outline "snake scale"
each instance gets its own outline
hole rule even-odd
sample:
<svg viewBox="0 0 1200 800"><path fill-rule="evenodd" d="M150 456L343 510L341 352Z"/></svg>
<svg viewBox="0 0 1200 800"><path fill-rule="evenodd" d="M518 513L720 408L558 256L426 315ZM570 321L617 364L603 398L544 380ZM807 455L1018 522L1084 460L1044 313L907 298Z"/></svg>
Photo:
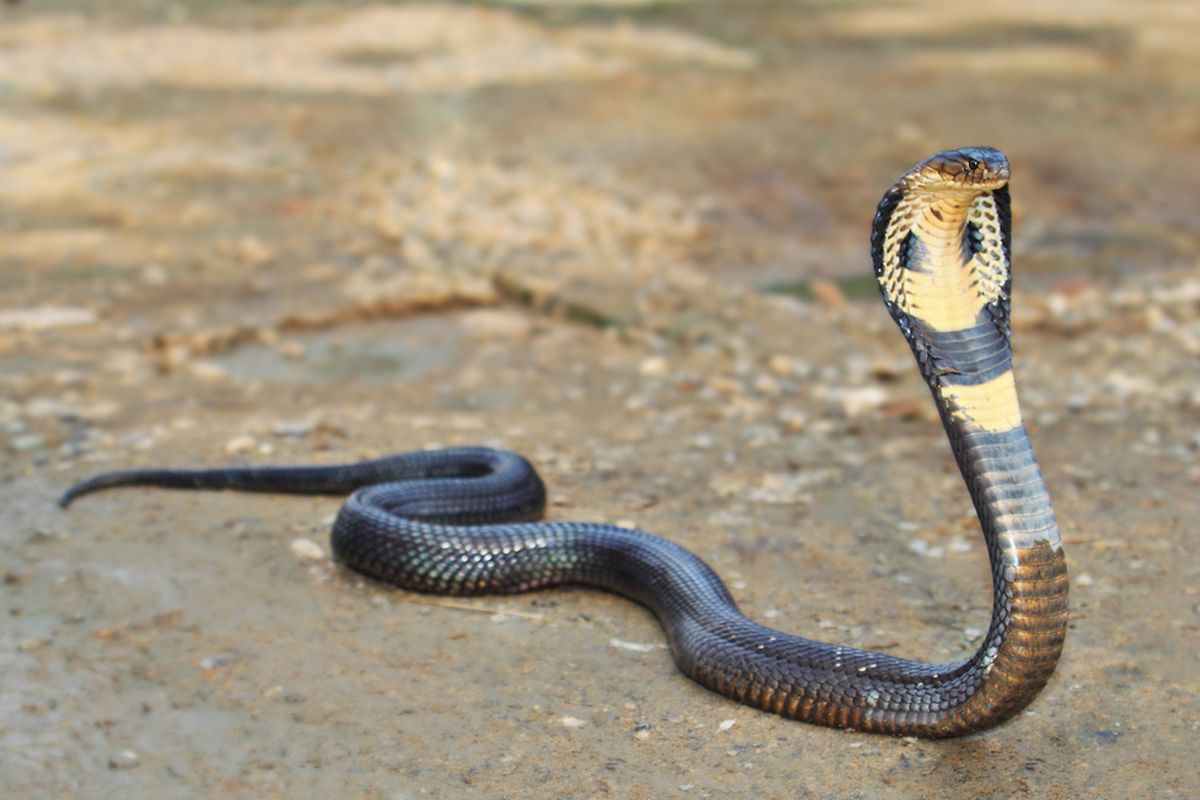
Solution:
<svg viewBox="0 0 1200 800"><path fill-rule="evenodd" d="M61 497L61 506L97 489L133 485L294 493L349 494L332 529L332 548L336 560L366 575L410 590L443 594L513 593L577 583L615 592L649 607L664 627L674 659L683 673L727 697L780 715L829 726L900 735L947 737L977 732L1007 720L1030 703L1056 668L1067 625L1069 579L1055 517L1020 414L1010 359L1010 167L1003 152L975 146L938 153L907 171L883 196L871 227L871 256L886 306L910 345L931 392L981 524L991 565L994 605L989 628L976 653L954 663L932 664L802 638L761 625L743 616L723 582L701 559L676 543L637 530L578 522L541 521L546 491L532 465L516 454L483 447L414 452L350 465L237 467L191 470L146 469L102 474L76 485Z"/></svg>

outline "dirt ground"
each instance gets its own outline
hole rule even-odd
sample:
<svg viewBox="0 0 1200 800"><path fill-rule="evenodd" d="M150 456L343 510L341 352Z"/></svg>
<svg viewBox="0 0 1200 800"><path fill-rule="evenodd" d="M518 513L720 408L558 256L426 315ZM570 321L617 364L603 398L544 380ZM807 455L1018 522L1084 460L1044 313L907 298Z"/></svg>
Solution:
<svg viewBox="0 0 1200 800"><path fill-rule="evenodd" d="M0 6L0 671L0 795L7 797L690 798L1198 798L1200 567L1194 536L1200 481L1200 17L1193 2L930 4L763 2L264 3L31 0ZM551 486L551 517L630 523L688 545L720 572L749 616L807 636L932 660L958 658L977 644L991 611L988 571L975 520L924 388L870 281L866 233L880 193L904 168L937 149L970 144L1001 146L1013 162L1016 366L1027 421L1059 514L1072 575L1072 626L1058 673L1028 711L999 729L962 740L927 742L816 728L745 708L696 686L675 670L655 620L636 604L585 589L447 602L370 583L330 562L326 534L339 500L134 490L97 495L62 513L54 499L69 483L101 470L143 465L335 462L436 445L489 443L528 454Z"/></svg>

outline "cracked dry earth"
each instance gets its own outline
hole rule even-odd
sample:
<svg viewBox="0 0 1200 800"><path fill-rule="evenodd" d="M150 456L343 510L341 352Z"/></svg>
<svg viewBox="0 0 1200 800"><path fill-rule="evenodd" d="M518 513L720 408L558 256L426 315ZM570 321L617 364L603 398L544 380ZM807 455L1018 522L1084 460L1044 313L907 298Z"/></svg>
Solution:
<svg viewBox="0 0 1200 800"><path fill-rule="evenodd" d="M1060 14L1012 3L947 26L948 2L902 13L875 4L454 4L29 3L0 9L0 728L0 795L16 797L712 798L1037 797L1197 797L1199 566L1192 534L1200 476L1200 249L1196 121L1177 111L1196 104L1195 17L1170 2L1130 10L1086 3ZM939 147L983 140L1006 148L1014 163L1017 373L1027 420L1062 524L1072 576L1072 628L1058 673L1026 714L997 730L963 740L925 742L819 729L743 708L680 676L649 613L622 599L580 589L451 601L394 591L331 564L326 536L338 499L128 490L93 496L64 514L53 503L68 483L97 471L131 466L333 462L439 445L490 443L529 455L550 485L550 517L631 524L686 544L719 571L748 615L802 635L933 660L955 659L977 644L989 618L989 573L976 523L923 383L869 283L865 229L879 194L901 169ZM983 85L989 103L975 115L947 123L941 104L965 104Z"/></svg>

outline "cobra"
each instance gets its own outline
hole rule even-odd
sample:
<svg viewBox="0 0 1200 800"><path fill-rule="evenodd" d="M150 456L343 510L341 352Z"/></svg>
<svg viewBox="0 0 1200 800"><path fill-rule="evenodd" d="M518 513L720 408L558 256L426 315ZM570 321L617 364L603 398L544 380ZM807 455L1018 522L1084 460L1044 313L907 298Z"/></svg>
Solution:
<svg viewBox="0 0 1200 800"><path fill-rule="evenodd" d="M349 494L332 529L332 550L338 562L374 578L414 591L461 595L522 592L576 583L615 592L646 606L660 619L678 667L694 680L734 700L791 718L830 726L899 735L946 737L977 732L1007 720L1030 703L1051 676L1062 649L1068 616L1068 576L1054 513L1022 419L1012 372L1010 337L1010 213L1008 160L999 150L977 147L941 152L909 169L882 197L871 229L871 254L886 306L910 345L938 410L979 519L991 564L993 603L990 625L977 651L957 662L933 664L803 638L758 624L744 616L716 572L682 546L638 530L579 522L540 521L547 499L542 481L525 458L485 447L413 452L350 465L237 467L177 470L148 469L102 474L76 485L61 496L61 506L98 489L133 485L294 493Z"/></svg>

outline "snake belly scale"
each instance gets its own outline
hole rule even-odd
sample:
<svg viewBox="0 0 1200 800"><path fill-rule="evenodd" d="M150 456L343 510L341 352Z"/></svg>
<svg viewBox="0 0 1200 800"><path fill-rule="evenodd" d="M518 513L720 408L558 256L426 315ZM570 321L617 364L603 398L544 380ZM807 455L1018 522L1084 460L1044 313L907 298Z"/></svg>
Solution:
<svg viewBox="0 0 1200 800"><path fill-rule="evenodd" d="M998 150L979 147L940 152L907 171L882 197L871 229L872 259L885 304L911 347L935 402L981 524L991 565L994 605L989 629L975 653L955 663L933 664L816 641L772 629L744 617L723 582L702 560L678 544L644 532L599 524L539 520L545 508L546 490L532 465L516 454L483 447L414 452L351 465L136 470L98 475L66 491L62 506L97 489L133 485L293 493L350 494L332 527L334 558L356 571L407 589L444 594L515 593L574 583L616 592L649 607L661 622L678 668L701 684L742 703L806 722L889 734L944 737L974 733L1009 719L1031 702L1055 669L1067 627L1068 583L1064 554L1050 501L1021 418L1012 371L1009 319L1011 289L1009 163Z"/></svg>

